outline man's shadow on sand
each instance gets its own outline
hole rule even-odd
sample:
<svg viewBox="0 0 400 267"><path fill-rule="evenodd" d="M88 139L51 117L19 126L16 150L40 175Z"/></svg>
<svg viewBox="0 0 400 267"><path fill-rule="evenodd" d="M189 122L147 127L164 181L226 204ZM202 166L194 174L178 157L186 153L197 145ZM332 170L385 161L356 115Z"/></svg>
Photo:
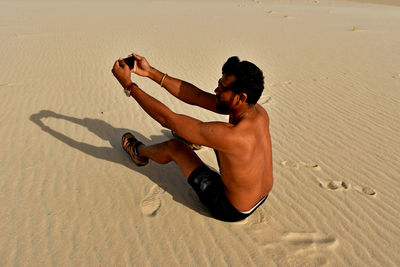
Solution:
<svg viewBox="0 0 400 267"><path fill-rule="evenodd" d="M132 161L127 153L121 148L121 136L126 132L131 132L140 140L146 144L150 144L162 142L173 137L168 130L162 130L163 135L150 137L151 139L145 137L138 132L123 128L115 128L103 120L87 118L81 119L56 113L48 110L43 110L38 113L30 116L30 120L41 128L45 132L67 145L87 154L100 159L105 160L125 166L135 172L139 172L147 177L163 189L171 194L174 200L184 205L205 216L211 216L202 205L195 195L189 191L190 188L185 179L178 166L174 164L162 165L152 162L148 166L142 167L137 167ZM109 141L111 147L99 147L89 144L77 141L59 132L52 129L44 124L40 119L49 118L62 119L79 125L87 128L88 130L104 140Z"/></svg>

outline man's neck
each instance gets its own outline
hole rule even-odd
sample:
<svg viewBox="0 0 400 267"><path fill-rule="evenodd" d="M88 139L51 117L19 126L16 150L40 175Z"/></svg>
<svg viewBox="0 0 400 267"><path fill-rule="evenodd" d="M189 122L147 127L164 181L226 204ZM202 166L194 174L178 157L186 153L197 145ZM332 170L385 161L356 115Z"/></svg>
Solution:
<svg viewBox="0 0 400 267"><path fill-rule="evenodd" d="M235 110L232 110L229 115L229 122L235 125L239 123L239 121L255 110L255 104L250 104L252 105L247 104Z"/></svg>

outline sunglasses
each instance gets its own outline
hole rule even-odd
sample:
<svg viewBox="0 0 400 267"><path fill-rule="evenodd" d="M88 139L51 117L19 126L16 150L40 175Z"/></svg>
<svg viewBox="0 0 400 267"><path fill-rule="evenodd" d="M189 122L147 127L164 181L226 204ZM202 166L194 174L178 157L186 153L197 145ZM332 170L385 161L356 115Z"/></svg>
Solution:
<svg viewBox="0 0 400 267"><path fill-rule="evenodd" d="M218 85L221 89L221 91L225 91L232 90L232 91L234 90L228 87L223 86L221 80L222 80L221 77L218 81Z"/></svg>

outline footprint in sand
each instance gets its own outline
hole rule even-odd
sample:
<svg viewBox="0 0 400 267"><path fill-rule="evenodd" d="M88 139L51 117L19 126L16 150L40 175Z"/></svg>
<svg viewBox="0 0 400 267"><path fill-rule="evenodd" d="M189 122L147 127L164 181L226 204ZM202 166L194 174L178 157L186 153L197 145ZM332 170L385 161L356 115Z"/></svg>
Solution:
<svg viewBox="0 0 400 267"><path fill-rule="evenodd" d="M321 167L317 164L310 162L300 162L301 165L311 169L315 171L320 171L321 169Z"/></svg>
<svg viewBox="0 0 400 267"><path fill-rule="evenodd" d="M366 187L354 186L352 187L358 192L362 194L366 195L370 197L376 197L377 194L375 190L367 186Z"/></svg>
<svg viewBox="0 0 400 267"><path fill-rule="evenodd" d="M400 72L399 74L393 75L392 78L397 79L395 78L400 78Z"/></svg>
<svg viewBox="0 0 400 267"><path fill-rule="evenodd" d="M154 216L160 208L161 206L161 200L160 195L165 191L157 185L154 185L150 190L145 197L141 202L140 205L142 213L147 216Z"/></svg>
<svg viewBox="0 0 400 267"><path fill-rule="evenodd" d="M349 189L350 185L343 181L339 181L337 180L335 181L320 181L320 186L325 189L336 191L337 190L345 190Z"/></svg>
<svg viewBox="0 0 400 267"><path fill-rule="evenodd" d="M317 249L326 248L334 248L338 245L338 241L334 237L330 236L325 236L320 234L314 233L306 233L290 232L282 236L282 240L289 246L293 247L297 250Z"/></svg>
<svg viewBox="0 0 400 267"><path fill-rule="evenodd" d="M290 232L283 236L282 240L289 253L287 260L287 264L291 266L320 266L325 264L329 262L329 251L333 251L337 247L339 243L335 237L331 236L326 236L321 234L315 233L306 233ZM299 258L305 262L299 262ZM298 257L300 253L302 256Z"/></svg>
<svg viewBox="0 0 400 267"><path fill-rule="evenodd" d="M289 168L299 169L300 166L298 162L295 162L284 160L285 161L281 161L280 164L285 167L291 167Z"/></svg>
<svg viewBox="0 0 400 267"><path fill-rule="evenodd" d="M319 181L319 184L322 188L333 191L340 191L349 189L351 187L358 192L367 196L372 197L376 197L377 194L375 190L370 187L367 186L363 187L356 185L352 186L344 181L337 180L333 180L331 181Z"/></svg>
<svg viewBox="0 0 400 267"><path fill-rule="evenodd" d="M279 163L283 166L292 168L297 169L298 169L301 167L305 167L311 169L315 171L320 171L321 169L321 168L318 164L310 162L296 162L284 160Z"/></svg>
<svg viewBox="0 0 400 267"><path fill-rule="evenodd" d="M282 234L278 239L273 238L272 240L267 241L267 244L260 246L262 249L275 256L283 266L320 266L328 263L331 253L333 253L339 244L338 240L333 236L310 232L291 232Z"/></svg>

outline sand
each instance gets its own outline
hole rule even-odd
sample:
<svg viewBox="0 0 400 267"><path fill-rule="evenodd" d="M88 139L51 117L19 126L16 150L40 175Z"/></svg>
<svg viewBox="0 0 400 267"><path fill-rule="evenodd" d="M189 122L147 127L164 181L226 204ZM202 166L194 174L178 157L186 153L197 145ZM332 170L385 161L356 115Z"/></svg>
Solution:
<svg viewBox="0 0 400 267"><path fill-rule="evenodd" d="M0 266L335 266L400 266L400 232L400 6L338 1L121 1L1 1L0 5L0 89L1 106L0 209ZM170 132L146 115L131 98L127 98L111 73L111 67L118 57L127 55L133 51L146 57L153 66L176 77L189 81L210 92L215 88L224 62L232 55L254 62L263 70L266 78L266 87L260 102L270 114L273 151L275 185L267 201L250 217L239 223L225 223L213 219L201 204L175 164L159 165L153 162L143 168L135 167L120 146L120 136L130 130L148 145L171 138ZM144 89L176 111L207 121L228 119L222 116L183 104L148 80L134 76L134 80ZM197 153L209 166L218 167L212 149L204 148Z"/></svg>

